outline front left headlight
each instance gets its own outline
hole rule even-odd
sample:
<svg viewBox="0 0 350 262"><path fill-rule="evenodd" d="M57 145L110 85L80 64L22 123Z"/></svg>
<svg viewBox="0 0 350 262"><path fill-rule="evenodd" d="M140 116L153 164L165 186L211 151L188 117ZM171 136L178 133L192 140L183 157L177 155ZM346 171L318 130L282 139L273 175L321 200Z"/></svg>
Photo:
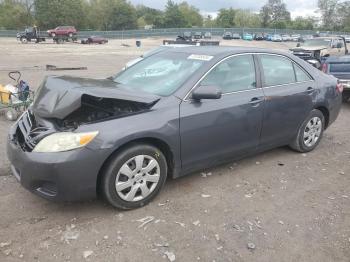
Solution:
<svg viewBox="0 0 350 262"><path fill-rule="evenodd" d="M55 133L48 136L41 140L36 146L33 151L34 152L44 153L59 152L67 151L83 147L90 143L98 134L98 130L94 132L78 133L69 132L65 132Z"/></svg>

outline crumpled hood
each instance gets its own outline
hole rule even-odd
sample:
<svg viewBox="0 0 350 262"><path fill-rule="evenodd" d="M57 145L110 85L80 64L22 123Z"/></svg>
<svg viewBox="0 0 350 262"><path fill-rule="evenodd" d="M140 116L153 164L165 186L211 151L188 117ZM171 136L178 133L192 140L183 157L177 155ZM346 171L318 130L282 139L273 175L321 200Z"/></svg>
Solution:
<svg viewBox="0 0 350 262"><path fill-rule="evenodd" d="M326 49L328 48L325 46L311 46L313 47L309 46L311 47L299 47L291 49L289 50L294 51L316 51Z"/></svg>
<svg viewBox="0 0 350 262"><path fill-rule="evenodd" d="M81 99L83 95L88 95L101 98L109 98L149 104L156 102L161 97L154 95L141 92L136 92L124 89L119 85L111 80L107 79L100 79L102 80L65 76L50 76L45 78L45 79L37 91L35 97L32 108L32 112L37 116L44 118L52 118L63 119L71 113L81 107Z"/></svg>

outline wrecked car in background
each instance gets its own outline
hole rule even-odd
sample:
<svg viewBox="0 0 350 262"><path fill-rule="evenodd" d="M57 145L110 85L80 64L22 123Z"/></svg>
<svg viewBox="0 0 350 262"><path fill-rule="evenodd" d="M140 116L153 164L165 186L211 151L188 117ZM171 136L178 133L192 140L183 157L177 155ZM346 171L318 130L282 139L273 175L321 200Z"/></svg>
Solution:
<svg viewBox="0 0 350 262"><path fill-rule="evenodd" d="M309 152L319 144L324 130L336 120L341 106L341 86L334 77L323 73L296 57L282 52L261 49L225 47L185 47L167 49L147 57L111 78L99 80L64 76L52 76L45 79L39 88L33 104L11 128L8 135L7 150L12 172L25 188L42 197L52 200L78 200L95 197L97 193L102 194L110 204L118 208L130 209L144 206L158 194L168 177L176 178L201 169L281 146L288 145L298 152Z"/></svg>
<svg viewBox="0 0 350 262"><path fill-rule="evenodd" d="M296 48L290 49L294 55L306 61L320 70L322 65L328 57L333 56L342 56L348 54L348 51L344 37L318 37L311 39L306 39L299 43L298 43Z"/></svg>
<svg viewBox="0 0 350 262"><path fill-rule="evenodd" d="M323 63L322 71L335 77L339 79L339 81L343 86L343 101L345 102L349 101L350 97L350 56L342 56L340 57L332 57L328 58L324 64Z"/></svg>

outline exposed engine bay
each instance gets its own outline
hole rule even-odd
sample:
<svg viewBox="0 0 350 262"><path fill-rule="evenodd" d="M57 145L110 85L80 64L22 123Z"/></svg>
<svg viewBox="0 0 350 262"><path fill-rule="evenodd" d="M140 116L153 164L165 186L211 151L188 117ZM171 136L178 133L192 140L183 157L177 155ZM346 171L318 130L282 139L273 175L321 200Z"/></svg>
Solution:
<svg viewBox="0 0 350 262"><path fill-rule="evenodd" d="M61 127L71 129L76 129L79 125L84 124L107 120L109 119L118 118L141 112L149 109L154 104L149 104L138 102L121 100L117 99L96 97L88 95L83 95L81 98L81 107L67 116L67 117L62 120L58 120L58 123Z"/></svg>

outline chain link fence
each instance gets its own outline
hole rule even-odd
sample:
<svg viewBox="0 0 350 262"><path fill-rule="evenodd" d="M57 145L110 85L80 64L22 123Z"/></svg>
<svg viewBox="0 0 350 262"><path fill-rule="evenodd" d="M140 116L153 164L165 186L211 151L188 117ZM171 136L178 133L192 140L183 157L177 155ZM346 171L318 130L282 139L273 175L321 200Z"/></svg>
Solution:
<svg viewBox="0 0 350 262"><path fill-rule="evenodd" d="M241 34L246 33L257 33L280 34L291 34L312 35L317 33L333 35L346 35L350 33L342 32L318 32L314 30L304 30L282 29L260 28L164 28L166 29L132 30L110 31L78 31L78 37L82 38L93 35L103 36L104 37L114 39L140 38L155 37L175 37L181 35L185 32L203 32L201 33L210 32L214 36L222 36L224 32L229 31L233 33L237 33ZM0 30L0 37L15 37L18 31L14 30ZM47 36L47 32L41 30L41 34L43 37Z"/></svg>

